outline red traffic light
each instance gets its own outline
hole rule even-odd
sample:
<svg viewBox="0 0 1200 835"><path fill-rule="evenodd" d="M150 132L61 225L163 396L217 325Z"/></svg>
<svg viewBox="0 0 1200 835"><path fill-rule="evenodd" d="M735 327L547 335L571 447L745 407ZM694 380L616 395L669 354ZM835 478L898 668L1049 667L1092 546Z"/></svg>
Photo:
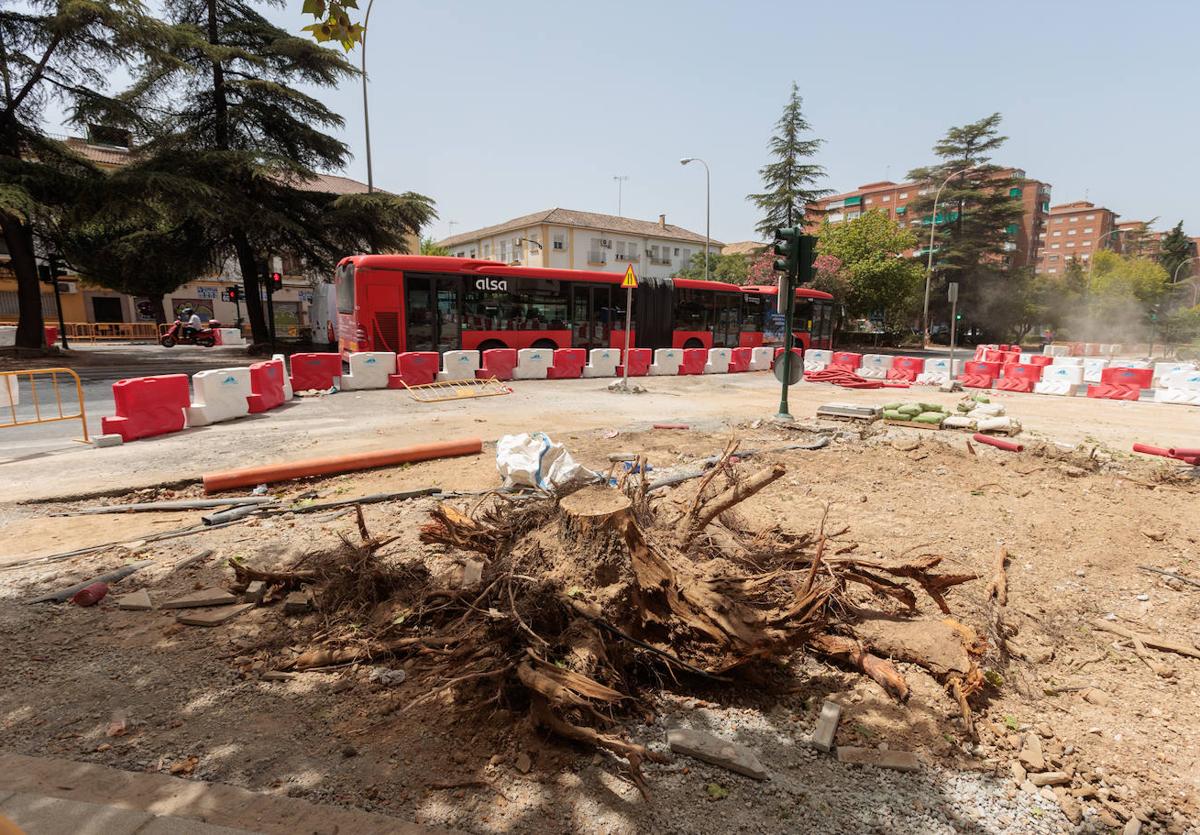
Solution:
<svg viewBox="0 0 1200 835"><path fill-rule="evenodd" d="M278 290L282 289L283 283L283 275L279 272L271 272L271 285L273 290Z"/></svg>

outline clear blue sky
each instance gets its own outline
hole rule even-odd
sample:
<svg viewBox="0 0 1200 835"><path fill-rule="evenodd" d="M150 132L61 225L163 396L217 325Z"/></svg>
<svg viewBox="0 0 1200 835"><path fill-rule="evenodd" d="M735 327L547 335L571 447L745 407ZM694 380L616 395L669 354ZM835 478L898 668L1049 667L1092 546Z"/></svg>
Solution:
<svg viewBox="0 0 1200 835"><path fill-rule="evenodd" d="M1054 203L1089 198L1131 220L1160 216L1159 228L1184 220L1187 231L1200 236L1200 114L1197 110L1200 4L1192 0L1147 0L1134 4L1109 0L1011 0L1005 4L941 0L826 2L551 1L417 3L410 0L377 0L372 14L369 59L376 183L390 190L417 190L436 199L440 217L431 232L444 238L453 219L456 233L553 206L616 213L617 190L613 175L625 175L623 214L650 220L665 212L670 222L704 232L704 169L678 164L682 155L702 156L712 167L712 236L727 242L752 238L757 215L744 196L759 188L758 168L767 161L766 144L794 78L799 83L807 117L825 144L817 160L828 171L826 186L841 191L878 179L900 179L910 168L932 161L931 147L947 128L1001 111L1009 141L997 159L1052 184ZM346 174L365 180L360 90L349 85L321 96L347 119L344 135L356 155ZM302 24L298 0L289 0L287 8L270 14L294 30Z"/></svg>

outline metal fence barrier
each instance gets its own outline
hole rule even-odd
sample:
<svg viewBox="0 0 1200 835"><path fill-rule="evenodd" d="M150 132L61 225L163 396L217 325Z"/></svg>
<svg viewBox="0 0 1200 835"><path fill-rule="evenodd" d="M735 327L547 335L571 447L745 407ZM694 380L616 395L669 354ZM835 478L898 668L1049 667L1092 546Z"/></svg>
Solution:
<svg viewBox="0 0 1200 835"><path fill-rule="evenodd" d="M142 341L157 342L159 337L159 326L154 323L77 323L67 322L66 327L66 336L71 340L85 342L108 341Z"/></svg>
<svg viewBox="0 0 1200 835"><path fill-rule="evenodd" d="M80 421L83 437L76 440L82 443L89 443L86 413L81 381L77 373L69 368L47 368L0 372L0 429L49 423L76 419ZM63 387L73 384L78 409L74 412L64 412ZM28 409L22 409L26 414L19 414L22 380L26 380L33 414L29 416ZM66 377L60 386L60 374ZM48 396L49 392L54 396L52 402ZM39 381L42 387L39 393Z"/></svg>

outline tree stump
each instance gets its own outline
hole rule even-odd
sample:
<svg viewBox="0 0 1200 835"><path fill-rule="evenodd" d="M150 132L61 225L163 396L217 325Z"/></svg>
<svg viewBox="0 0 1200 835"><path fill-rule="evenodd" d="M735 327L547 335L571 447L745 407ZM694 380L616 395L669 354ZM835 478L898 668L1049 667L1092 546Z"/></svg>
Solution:
<svg viewBox="0 0 1200 835"><path fill-rule="evenodd" d="M591 571L593 582L602 587L609 586L619 581L622 575L629 571L630 559L625 533L633 523L630 499L621 491L598 485L591 485L565 497L560 502L561 532L564 540L571 542L582 563Z"/></svg>

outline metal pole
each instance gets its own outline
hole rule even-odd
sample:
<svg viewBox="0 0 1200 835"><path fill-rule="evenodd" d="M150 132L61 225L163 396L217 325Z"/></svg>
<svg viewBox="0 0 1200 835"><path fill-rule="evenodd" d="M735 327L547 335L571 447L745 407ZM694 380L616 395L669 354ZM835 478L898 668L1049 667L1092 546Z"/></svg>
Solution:
<svg viewBox="0 0 1200 835"><path fill-rule="evenodd" d="M954 293L951 304L952 308L951 312L950 335L949 366L948 380L952 391L953 390L954 380L954 364L956 341L956 323L957 293Z"/></svg>
<svg viewBox="0 0 1200 835"><path fill-rule="evenodd" d="M626 175L614 175L613 178L618 184L618 217L622 216L622 190L623 182L630 178Z"/></svg>
<svg viewBox="0 0 1200 835"><path fill-rule="evenodd" d="M950 173L943 182L935 194L931 215L931 224L924 297L923 316L923 339L924 347L928 348L930 344L929 312L934 243L936 228L937 205L942 191L952 178L961 174L979 168L979 164Z"/></svg>
<svg viewBox="0 0 1200 835"><path fill-rule="evenodd" d="M63 350L69 350L69 346L66 331L65 321L61 303L61 298L57 272L57 260L55 254L51 253L48 256L52 283L54 287L54 295L59 324L61 345Z"/></svg>
<svg viewBox="0 0 1200 835"><path fill-rule="evenodd" d="M632 302L632 297L633 287L627 287L626 310L624 340L624 349L622 357L622 388L628 388L629 360Z"/></svg>
<svg viewBox="0 0 1200 835"><path fill-rule="evenodd" d="M711 237L710 234L711 204L710 171L708 164L703 159L692 157L680 159L681 165L686 165L693 161L699 162L704 166L706 173L706 228L704 258L704 274L706 279L709 278L709 253Z"/></svg>
<svg viewBox="0 0 1200 835"><path fill-rule="evenodd" d="M369 26L369 19L374 0L369 1L364 19L364 27L361 40L361 67L363 98L365 141L368 193L373 193L373 176L371 142L369 119L368 88L368 81L366 69L366 57L367 37Z"/></svg>

